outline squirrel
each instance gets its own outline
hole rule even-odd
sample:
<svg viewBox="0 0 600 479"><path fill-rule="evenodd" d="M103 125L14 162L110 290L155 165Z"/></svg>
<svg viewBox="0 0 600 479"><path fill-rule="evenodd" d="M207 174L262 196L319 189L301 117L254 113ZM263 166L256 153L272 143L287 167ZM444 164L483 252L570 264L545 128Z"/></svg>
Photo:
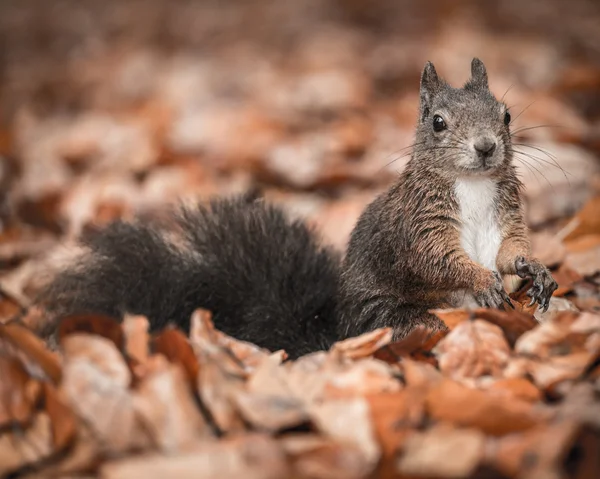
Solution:
<svg viewBox="0 0 600 479"><path fill-rule="evenodd" d="M50 316L50 330L64 316L80 313L99 313L119 318L128 313L147 315L153 330L172 322L187 330L193 310L200 307L213 311L214 326L235 337L271 350L285 349L291 358L327 348L336 341L385 326L393 328L393 338L399 340L420 324L434 331L447 328L430 309L476 305L493 308L512 303L502 285L502 275L513 274L533 281L527 294L545 310L557 285L548 269L532 256L522 204L522 187L512 161L509 109L490 92L485 65L476 57L471 64L471 77L462 88L453 88L439 77L432 62L427 62L421 76L419 114L412 156L394 185L365 208L352 232L345 256L320 242L317 234L301 221L288 218L283 210L253 195L214 199L207 204L181 208L174 218L175 227L165 229L139 221L117 221L81 240L86 249L74 264L57 274L43 291L37 301Z"/></svg>

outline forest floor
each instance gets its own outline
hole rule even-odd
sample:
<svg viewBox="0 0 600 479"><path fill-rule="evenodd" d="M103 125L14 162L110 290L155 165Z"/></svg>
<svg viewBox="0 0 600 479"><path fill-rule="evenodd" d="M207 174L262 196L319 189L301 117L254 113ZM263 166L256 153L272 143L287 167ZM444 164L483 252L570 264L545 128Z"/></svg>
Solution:
<svg viewBox="0 0 600 479"><path fill-rule="evenodd" d="M600 8L592 1L550 2L535 16L516 15L540 3L509 1L483 8L478 2L373 2L366 11L363 2L205 2L129 1L110 9L111 2L62 0L51 2L5 2L0 5L0 283L0 477L30 476L316 478L600 478L600 227ZM435 311L450 328L447 334L419 330L395 344L387 328L338 343L330 350L287 362L285 352L268 352L215 331L208 311L195 312L190 332L169 329L151 336L146 317L128 316L122 325L103 317L77 317L63 324L57 350L50 350L26 328L38 318L31 304L50 271L67 261L79 235L119 218L159 217L176 203L260 189L266 197L315 226L326 241L342 251L358 215L377 193L389 186L410 156L417 116L419 74L428 59L453 86L464 83L474 54L486 62L492 91L508 103L514 122L515 162L525 186L526 211L535 255L551 268L559 286L546 314L530 306L521 286L512 294L517 310Z"/></svg>

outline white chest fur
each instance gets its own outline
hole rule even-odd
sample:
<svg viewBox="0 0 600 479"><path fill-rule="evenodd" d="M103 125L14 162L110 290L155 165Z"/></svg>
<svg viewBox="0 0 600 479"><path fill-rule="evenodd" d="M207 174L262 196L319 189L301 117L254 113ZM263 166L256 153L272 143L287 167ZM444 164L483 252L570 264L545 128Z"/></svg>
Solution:
<svg viewBox="0 0 600 479"><path fill-rule="evenodd" d="M461 245L472 260L489 269L496 270L496 259L501 241L501 235L498 222L496 206L497 184L492 178L466 178L455 181L455 193L459 206L462 225L461 230Z"/></svg>

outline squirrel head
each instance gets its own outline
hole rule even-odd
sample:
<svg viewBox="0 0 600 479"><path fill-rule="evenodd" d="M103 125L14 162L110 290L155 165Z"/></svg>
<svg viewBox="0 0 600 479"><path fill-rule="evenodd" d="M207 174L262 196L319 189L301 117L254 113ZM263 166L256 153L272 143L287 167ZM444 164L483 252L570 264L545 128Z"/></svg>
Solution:
<svg viewBox="0 0 600 479"><path fill-rule="evenodd" d="M420 113L416 137L415 160L428 162L428 166L452 176L490 176L500 171L512 161L510 127L511 118L506 105L496 99L489 89L486 68L481 60L474 58L471 64L471 77L462 88L453 88L440 78L431 62L426 64L421 77L420 90Z"/></svg>

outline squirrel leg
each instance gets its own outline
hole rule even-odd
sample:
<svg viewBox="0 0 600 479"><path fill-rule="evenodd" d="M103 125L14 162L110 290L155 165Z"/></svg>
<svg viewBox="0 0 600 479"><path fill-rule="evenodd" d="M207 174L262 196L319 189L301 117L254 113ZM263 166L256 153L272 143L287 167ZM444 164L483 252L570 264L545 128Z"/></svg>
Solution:
<svg viewBox="0 0 600 479"><path fill-rule="evenodd" d="M423 326L433 331L446 330L447 326L438 318L429 312L427 307L404 304L389 296L379 296L363 303L359 311L350 317L346 317L344 322L345 330L340 332L342 337L352 337L382 327L393 327L393 340L400 340L418 326Z"/></svg>

